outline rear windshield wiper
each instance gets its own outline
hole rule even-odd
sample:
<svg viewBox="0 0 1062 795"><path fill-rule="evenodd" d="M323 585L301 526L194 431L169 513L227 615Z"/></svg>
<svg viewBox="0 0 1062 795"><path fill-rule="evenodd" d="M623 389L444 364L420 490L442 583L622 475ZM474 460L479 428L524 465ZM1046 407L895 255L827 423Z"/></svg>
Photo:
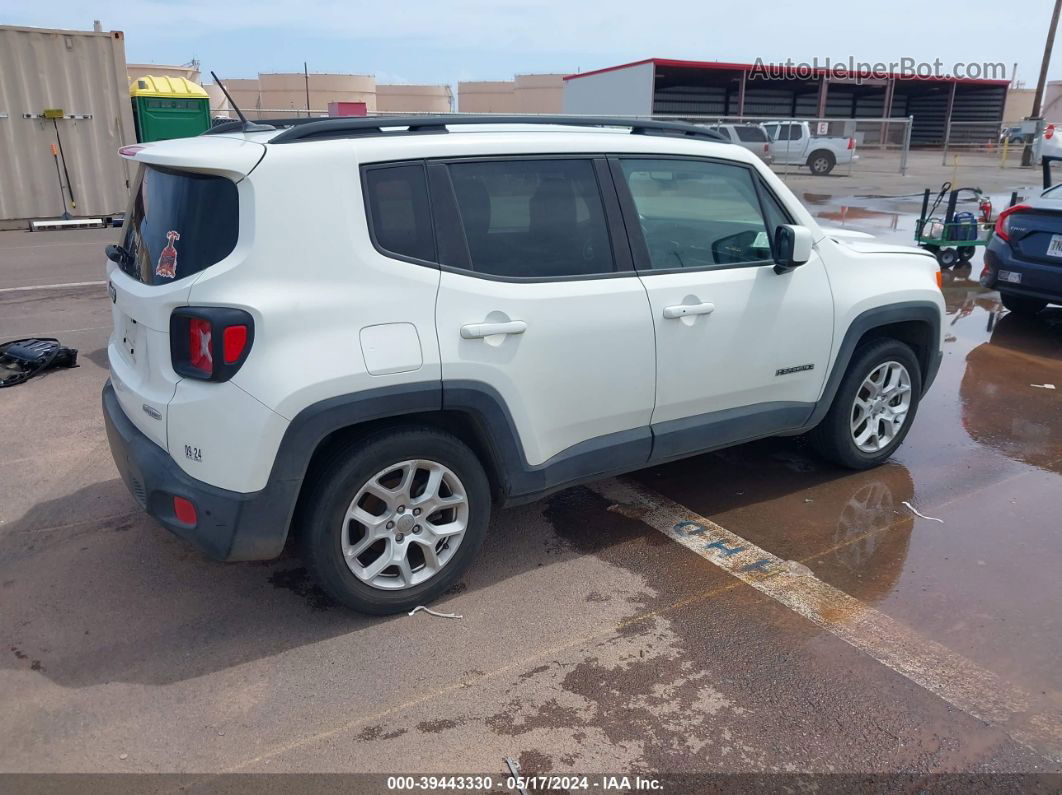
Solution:
<svg viewBox="0 0 1062 795"><path fill-rule="evenodd" d="M122 246L118 244L111 244L105 247L105 252L108 259L122 266L130 265L132 261L132 255Z"/></svg>

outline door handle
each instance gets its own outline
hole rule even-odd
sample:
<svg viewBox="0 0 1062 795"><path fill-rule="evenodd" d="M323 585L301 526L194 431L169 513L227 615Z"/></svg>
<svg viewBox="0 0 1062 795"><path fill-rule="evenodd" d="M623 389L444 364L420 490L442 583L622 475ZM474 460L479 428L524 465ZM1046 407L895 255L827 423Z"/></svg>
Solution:
<svg viewBox="0 0 1062 795"><path fill-rule="evenodd" d="M704 315L712 313L716 307L713 303L702 303L689 305L684 304L668 306L663 309L663 317L669 319L675 319L695 315Z"/></svg>
<svg viewBox="0 0 1062 795"><path fill-rule="evenodd" d="M463 339L481 339L489 336L498 335L521 334L525 332L527 328L526 322L519 320L504 322L490 322L464 325L460 329L460 334Z"/></svg>

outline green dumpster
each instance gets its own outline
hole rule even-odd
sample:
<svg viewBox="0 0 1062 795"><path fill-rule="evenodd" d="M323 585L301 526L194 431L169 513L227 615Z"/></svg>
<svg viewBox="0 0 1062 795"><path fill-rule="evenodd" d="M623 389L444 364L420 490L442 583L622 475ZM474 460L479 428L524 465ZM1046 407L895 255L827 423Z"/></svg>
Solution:
<svg viewBox="0 0 1062 795"><path fill-rule="evenodd" d="M132 81L130 90L137 140L141 142L155 141L199 135L211 126L209 95L200 85L181 77L145 76Z"/></svg>

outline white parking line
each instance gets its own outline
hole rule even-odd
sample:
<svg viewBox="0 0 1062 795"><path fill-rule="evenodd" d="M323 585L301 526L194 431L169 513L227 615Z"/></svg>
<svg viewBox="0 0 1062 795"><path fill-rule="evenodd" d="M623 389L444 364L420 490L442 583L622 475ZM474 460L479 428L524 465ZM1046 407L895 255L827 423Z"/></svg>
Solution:
<svg viewBox="0 0 1062 795"><path fill-rule="evenodd" d="M101 286L107 284L106 280L94 281L39 285L16 287L0 288L0 293L40 290L72 288L94 286Z"/></svg>
<svg viewBox="0 0 1062 795"><path fill-rule="evenodd" d="M975 717L998 727L1017 742L1056 762L1062 762L1062 715L1056 712L1037 712L1031 695L937 643L921 635L819 579L806 566L777 557L715 523L662 496L626 481L610 480L590 487L613 504L611 510L636 518L664 534L741 580L944 700Z"/></svg>
<svg viewBox="0 0 1062 795"><path fill-rule="evenodd" d="M101 330L108 330L113 328L112 324L104 326L87 327L71 329L51 330L39 333L33 333L17 332L22 334L22 338L26 339L31 338L45 338L63 334L69 334ZM0 331L0 339L11 339L15 337L16 332L8 332Z"/></svg>

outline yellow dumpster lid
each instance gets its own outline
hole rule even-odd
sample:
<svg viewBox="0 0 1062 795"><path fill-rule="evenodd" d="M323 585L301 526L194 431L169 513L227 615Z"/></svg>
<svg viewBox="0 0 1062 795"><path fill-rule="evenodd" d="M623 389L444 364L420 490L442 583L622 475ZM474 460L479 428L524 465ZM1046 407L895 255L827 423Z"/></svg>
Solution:
<svg viewBox="0 0 1062 795"><path fill-rule="evenodd" d="M207 92L199 85L183 77L155 76L145 76L135 79L130 86L130 96L137 97L194 98L209 98Z"/></svg>

